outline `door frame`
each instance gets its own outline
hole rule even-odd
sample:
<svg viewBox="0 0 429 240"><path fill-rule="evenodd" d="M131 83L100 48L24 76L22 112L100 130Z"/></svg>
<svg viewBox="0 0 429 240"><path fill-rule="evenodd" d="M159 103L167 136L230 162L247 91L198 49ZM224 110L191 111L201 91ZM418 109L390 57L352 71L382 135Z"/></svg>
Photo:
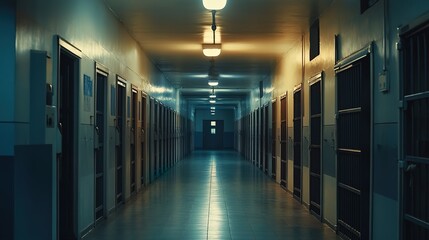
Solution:
<svg viewBox="0 0 429 240"><path fill-rule="evenodd" d="M126 151L125 147L125 143L127 115L127 82L124 78L119 75L116 75L115 84L116 88L116 113L115 117L116 123L116 128L118 125L117 119L118 113L118 108L122 107L122 120L121 128L122 130L120 134L119 139L121 147L122 167L122 180L121 178L122 184L122 200L118 205L117 198L117 189L115 189L115 205L116 207L120 206L124 204L126 200L125 196L126 188L126 179L125 172L126 163L125 159L126 159L125 151ZM124 88L124 93L122 106L118 104L118 97L119 99L118 89L119 85ZM117 185L117 159L115 159L115 187L117 188L116 183Z"/></svg>
<svg viewBox="0 0 429 240"><path fill-rule="evenodd" d="M288 165L288 160L290 151L289 150L289 138L288 133L289 135L288 126L289 122L288 115L289 117L288 110L288 92L285 92L284 94L280 96L279 106L276 108L280 108L280 110L277 118L280 119L279 123L280 123L278 127L280 128L279 144L280 148L279 147L280 153L280 184L285 190L289 191L288 188L288 182L289 184L288 178L289 174L288 173L289 166ZM285 124L285 138L286 139L282 140L282 131L281 127L282 123L282 100L286 101L285 102L284 106L285 110L285 120L284 118ZM282 181L282 141L285 146L285 154L284 158L285 164L284 177L285 177L283 186Z"/></svg>
<svg viewBox="0 0 429 240"><path fill-rule="evenodd" d="M54 71L57 78L55 82L57 91L57 96L54 100L57 107L56 117L57 127L57 135L61 140L59 146L57 146L56 154L62 154L62 135L59 129L59 123L60 109L58 99L61 93L60 78L60 73L61 65L60 67L61 56L64 52L76 60L75 73L75 77L73 85L74 89L73 100L73 141L73 182L73 224L73 230L75 237L79 237L78 224L78 192L78 156L79 123L79 113L78 109L79 103L79 90L81 63L82 55L82 51L58 35L55 36L56 47L54 49L56 59L56 63L54 67ZM56 218L56 233L58 239L60 236L60 224L59 226L60 214L59 203L60 199L59 195L60 191L58 171L58 161L55 167L57 169L56 176L56 190L57 188L56 197L56 204L55 208L57 209Z"/></svg>
<svg viewBox="0 0 429 240"><path fill-rule="evenodd" d="M407 24L397 29L398 42L398 46L397 50L399 58L399 95L399 136L398 140L399 158L398 168L399 174L399 184L398 188L399 200L399 239L404 239L404 225L406 222L406 214L405 209L406 201L404 196L405 190L404 183L405 177L405 173L409 166L406 159L405 140L405 113L407 106L407 102L405 98L405 85L404 66L405 62L404 61L403 40L406 35L415 31L422 31L420 28L429 22L429 13L428 13L416 18Z"/></svg>
<svg viewBox="0 0 429 240"><path fill-rule="evenodd" d="M310 143L309 141L310 147L312 142L311 135L312 130L311 123L311 97L312 99L311 90L311 86L316 83L320 82L320 113L320 152L320 207L320 215L318 216L315 215L318 219L322 221L323 217L323 160L323 148L324 146L323 141L324 137L323 133L324 123L324 71L323 71L308 79L309 91L309 129ZM309 166L309 170L310 174L309 177L311 177L311 158L310 151L308 151ZM310 187L310 197L309 195L310 203L311 207L311 181L309 181Z"/></svg>
<svg viewBox="0 0 429 240"><path fill-rule="evenodd" d="M141 139L141 145L143 141L143 148L139 151L143 151L144 157L143 155L143 159L140 159L141 163L140 170L140 185L141 187L145 186L148 181L147 175L148 171L147 172L148 166L147 160L148 158L148 149L149 149L148 145L149 141L148 136L148 130L147 132L148 126L148 101L149 97L147 93L143 91L139 91L141 92L141 96L140 98L141 102L140 109L140 117L141 123L140 127ZM139 155L142 156L142 154Z"/></svg>
<svg viewBox="0 0 429 240"><path fill-rule="evenodd" d="M370 78L369 90L370 100L370 129L369 160L369 177L370 175L369 184L369 223L369 227L368 231L369 235L369 239L372 239L372 235L373 221L372 217L373 215L373 172L374 150L373 148L374 142L374 88L373 84L374 80L374 58L373 54L374 42L371 42L365 46L365 47L340 60L335 64L334 69L335 73L340 70L344 70L350 67L354 63L366 57L369 57L369 62L370 68L369 72ZM338 87L335 83L335 114L336 118L335 129L335 139L337 140L338 138L337 119L338 121L338 95L337 97ZM335 170L338 174L338 156L337 152L338 146L338 142L339 141L335 141ZM337 200L336 208L338 214L338 200ZM337 82L337 74L335 74L335 82ZM336 197L338 199L338 191Z"/></svg>
<svg viewBox="0 0 429 240"><path fill-rule="evenodd" d="M294 194L295 190L295 183L294 179L295 175L295 136L293 136L293 143L292 143L294 151L293 163L292 180L293 178L292 185L292 189L293 197L301 203L302 203L303 197L303 143L303 123L304 109L304 105L303 96L304 98L303 89L303 84L301 83L294 87L292 98L293 100L293 106L294 106L292 114L292 122L295 133L295 127L294 123L295 113L294 115L295 107L295 93L300 92L300 127L300 150L299 148L300 156L300 171L299 175L300 179L300 195L299 197Z"/></svg>
<svg viewBox="0 0 429 240"><path fill-rule="evenodd" d="M97 84L94 88L94 116L96 118L96 114L97 108L96 110L97 94L96 90L98 83L97 75L100 74L106 76L106 81L104 84L105 103L104 108L104 116L103 123L104 121L103 134L104 132L103 139L104 144L103 147L103 171L104 175L103 180L103 203L104 207L103 212L103 218L105 218L107 214L107 210L106 203L107 202L106 195L106 177L107 177L106 173L107 167L106 168L107 146L107 132L108 128L107 124L108 114L108 88L109 72L108 68L97 62L95 62L95 84ZM94 225L98 224L97 223L95 207L94 208ZM94 191L94 207L96 204L96 191ZM96 176L94 176L94 190L96 190ZM94 118L94 127L96 124L96 119ZM97 171L94 169L94 173Z"/></svg>
<svg viewBox="0 0 429 240"><path fill-rule="evenodd" d="M139 113L140 112L139 105L139 91L137 86L131 84L130 100L129 118L130 126L130 143L128 147L131 149L132 143L132 137L134 144L134 156L131 156L132 152L130 152L130 185L129 188L130 192L130 196L136 195L138 191L138 168L137 168L139 160L138 151L138 133ZM134 157L134 179L131 179L132 173L133 175L132 169L132 165L131 158ZM134 191L132 191L133 188L132 184L132 180L134 180ZM134 125L132 121L133 118L134 113ZM134 127L134 137L132 130ZM135 99L132 98L135 93Z"/></svg>

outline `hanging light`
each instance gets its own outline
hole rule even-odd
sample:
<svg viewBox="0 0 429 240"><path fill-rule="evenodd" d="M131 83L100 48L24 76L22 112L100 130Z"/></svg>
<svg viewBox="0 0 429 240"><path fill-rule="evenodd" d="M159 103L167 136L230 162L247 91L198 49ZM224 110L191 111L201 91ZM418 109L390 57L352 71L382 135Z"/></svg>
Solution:
<svg viewBox="0 0 429 240"><path fill-rule="evenodd" d="M218 86L219 82L216 80L209 80L208 85L213 86L211 87Z"/></svg>
<svg viewBox="0 0 429 240"><path fill-rule="evenodd" d="M214 111L213 113L212 111L211 115L215 115Z"/></svg>
<svg viewBox="0 0 429 240"><path fill-rule="evenodd" d="M221 44L217 44L213 43L214 44L202 44L203 52L203 54L207 57L216 57L220 55L221 51Z"/></svg>
<svg viewBox="0 0 429 240"><path fill-rule="evenodd" d="M215 99L210 99L209 102L213 104L217 102L216 101Z"/></svg>
<svg viewBox="0 0 429 240"><path fill-rule="evenodd" d="M215 107L212 107L209 109L214 110L215 110Z"/></svg>
<svg viewBox="0 0 429 240"><path fill-rule="evenodd" d="M214 86L212 89L212 92L209 97L212 98L216 98L216 96L214 92Z"/></svg>
<svg viewBox="0 0 429 240"><path fill-rule="evenodd" d="M212 11L213 10L220 10L224 8L226 6L227 0L203 0L203 4L205 8Z"/></svg>

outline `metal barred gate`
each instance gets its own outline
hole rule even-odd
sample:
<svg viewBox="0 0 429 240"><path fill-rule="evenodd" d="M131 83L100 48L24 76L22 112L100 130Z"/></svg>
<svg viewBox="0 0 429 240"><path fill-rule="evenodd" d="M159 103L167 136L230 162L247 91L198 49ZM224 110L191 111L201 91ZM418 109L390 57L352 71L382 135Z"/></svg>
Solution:
<svg viewBox="0 0 429 240"><path fill-rule="evenodd" d="M406 27L401 36L402 73L402 107L402 162L401 182L402 228L402 239L429 239L429 21L412 28Z"/></svg>
<svg viewBox="0 0 429 240"><path fill-rule="evenodd" d="M301 201L302 172L302 163L301 150L302 142L301 144L302 132L302 101L301 94L302 92L300 87L294 91L293 99L294 99L293 121L294 137L294 156L293 163L294 167L293 172L293 196Z"/></svg>
<svg viewBox="0 0 429 240"><path fill-rule="evenodd" d="M369 232L370 220L369 216L370 208L370 164L371 104L370 85L371 81L370 70L370 58L368 54L361 58L336 70L337 100L337 183L338 212L337 229L339 235L346 239L369 239Z"/></svg>
<svg viewBox="0 0 429 240"><path fill-rule="evenodd" d="M322 94L322 75L320 74L314 78L309 82L310 86L310 150L309 148L310 161L310 211L320 219L321 217L321 186L322 180L321 176L322 172L321 171L322 167L321 162L322 148L321 150L322 136L322 105L323 101Z"/></svg>
<svg viewBox="0 0 429 240"><path fill-rule="evenodd" d="M280 112L281 122L280 121L281 133L280 144L281 150L280 148L281 154L281 185L285 188L287 188L287 95L283 95L285 96L281 97L280 104L280 108L281 108Z"/></svg>

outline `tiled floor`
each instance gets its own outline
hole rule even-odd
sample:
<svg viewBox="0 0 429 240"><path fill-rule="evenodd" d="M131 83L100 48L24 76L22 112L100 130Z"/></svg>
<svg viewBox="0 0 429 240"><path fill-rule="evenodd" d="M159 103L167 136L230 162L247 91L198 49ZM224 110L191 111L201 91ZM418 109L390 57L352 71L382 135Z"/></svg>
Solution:
<svg viewBox="0 0 429 240"><path fill-rule="evenodd" d="M140 239L287 239L338 239L333 230L322 224L278 185L248 162L241 159L236 152L210 152L200 151L194 153L191 157L183 161L158 179L143 192L138 195L105 221L98 225L84 240L104 240L117 239L121 240Z"/></svg>

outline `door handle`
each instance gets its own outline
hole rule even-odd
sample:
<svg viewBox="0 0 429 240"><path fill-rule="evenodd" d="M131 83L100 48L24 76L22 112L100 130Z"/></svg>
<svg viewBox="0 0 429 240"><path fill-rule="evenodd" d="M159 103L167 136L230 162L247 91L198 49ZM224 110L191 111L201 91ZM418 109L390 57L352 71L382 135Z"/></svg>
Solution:
<svg viewBox="0 0 429 240"><path fill-rule="evenodd" d="M58 122L58 128L60 133L62 134L63 132L63 126L61 122Z"/></svg>
<svg viewBox="0 0 429 240"><path fill-rule="evenodd" d="M97 126L94 127L96 136L94 138L94 148L97 149L98 149L100 145L99 142L100 134L99 127Z"/></svg>

